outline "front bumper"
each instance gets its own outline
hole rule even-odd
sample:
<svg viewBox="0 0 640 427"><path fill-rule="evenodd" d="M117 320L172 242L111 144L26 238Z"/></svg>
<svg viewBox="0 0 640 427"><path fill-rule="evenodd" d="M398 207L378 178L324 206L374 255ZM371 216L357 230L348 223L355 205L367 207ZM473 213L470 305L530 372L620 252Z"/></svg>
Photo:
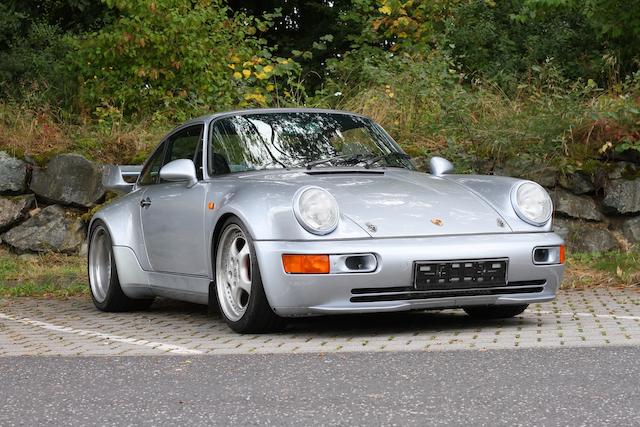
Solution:
<svg viewBox="0 0 640 427"><path fill-rule="evenodd" d="M553 300L560 284L564 265L534 265L532 258L533 248L541 246L555 246L565 243L557 234L544 232L503 234L426 237L416 238L339 240L329 241L254 241L266 296L271 306L277 314L288 317L327 314L402 311L406 310L460 307L476 305L489 305L526 304ZM481 259L508 258L509 264L507 276L508 286L490 289L438 292L421 292L412 289L414 261L427 261ZM340 254L374 253L378 260L378 268L372 273L323 274L295 275L284 273L281 257L284 254Z"/></svg>

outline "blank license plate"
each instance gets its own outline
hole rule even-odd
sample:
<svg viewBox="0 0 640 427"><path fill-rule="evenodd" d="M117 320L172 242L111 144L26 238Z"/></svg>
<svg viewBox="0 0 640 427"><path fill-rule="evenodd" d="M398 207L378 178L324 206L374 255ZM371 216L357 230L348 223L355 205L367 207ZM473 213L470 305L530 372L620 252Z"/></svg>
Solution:
<svg viewBox="0 0 640 427"><path fill-rule="evenodd" d="M488 259L484 260L443 261L433 262L414 262L414 287L419 290L463 289L483 287L488 287L505 286L507 282L508 259Z"/></svg>

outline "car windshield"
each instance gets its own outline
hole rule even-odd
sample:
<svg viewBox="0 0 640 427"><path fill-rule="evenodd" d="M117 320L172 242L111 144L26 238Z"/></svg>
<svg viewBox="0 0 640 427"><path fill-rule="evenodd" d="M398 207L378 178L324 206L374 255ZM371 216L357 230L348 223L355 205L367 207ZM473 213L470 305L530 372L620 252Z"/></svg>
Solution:
<svg viewBox="0 0 640 427"><path fill-rule="evenodd" d="M348 114L311 112L290 112L282 113L241 114L222 118L214 122L211 128L209 156L210 174L220 174L277 168L309 168L349 165L367 167L384 166L414 169L413 164L397 145L379 126L369 119Z"/></svg>

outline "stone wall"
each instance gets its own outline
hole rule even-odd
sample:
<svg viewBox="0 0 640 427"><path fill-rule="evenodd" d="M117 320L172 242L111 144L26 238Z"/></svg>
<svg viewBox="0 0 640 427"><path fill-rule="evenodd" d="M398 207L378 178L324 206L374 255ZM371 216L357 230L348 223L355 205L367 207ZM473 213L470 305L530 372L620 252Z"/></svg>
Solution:
<svg viewBox="0 0 640 427"><path fill-rule="evenodd" d="M520 177L533 180L546 187L554 202L554 230L565 239L570 250L580 252L595 252L619 249L627 250L640 241L640 168L637 163L628 161L602 161L589 172L581 171L569 174L563 174L552 168L515 158L496 169L496 174Z"/></svg>
<svg viewBox="0 0 640 427"><path fill-rule="evenodd" d="M86 212L104 200L105 191L101 184L102 167L76 154L57 155L43 168L0 152L0 241L18 253L53 251L71 253L79 251L86 236ZM634 162L604 162L592 173L579 172L565 176L547 167L525 163L515 159L497 168L492 167L496 174L521 177L534 180L547 188L554 202L554 230L565 238L571 250L583 252L605 251L616 249L626 250L640 241L640 167ZM417 159L419 164L426 165L425 159Z"/></svg>
<svg viewBox="0 0 640 427"><path fill-rule="evenodd" d="M102 167L77 154L65 154L54 157L44 168L40 168L33 163L17 159L4 152L0 152L0 241L18 253L51 251L67 253L78 253L85 239L86 225L82 217L88 210L104 200L105 191L101 184L102 174Z"/></svg>

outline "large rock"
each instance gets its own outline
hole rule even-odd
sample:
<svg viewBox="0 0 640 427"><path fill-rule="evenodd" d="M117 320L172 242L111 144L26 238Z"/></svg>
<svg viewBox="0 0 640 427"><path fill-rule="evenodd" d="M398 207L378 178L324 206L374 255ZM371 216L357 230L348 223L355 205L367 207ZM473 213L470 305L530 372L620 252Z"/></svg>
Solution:
<svg viewBox="0 0 640 427"><path fill-rule="evenodd" d="M603 200L603 204L608 211L621 214L640 212L640 179L628 180L621 179L611 181L605 188L605 196Z"/></svg>
<svg viewBox="0 0 640 427"><path fill-rule="evenodd" d="M104 195L105 191L102 185L102 167L77 154L63 154L55 157L48 163L46 170L34 169L30 188L38 196L48 201L55 203L74 205L85 207L90 207L99 201Z"/></svg>
<svg viewBox="0 0 640 427"><path fill-rule="evenodd" d="M594 191L596 187L591 179L589 175L579 172L569 174L565 175L562 175L559 180L560 185L571 192L571 193L579 195L589 193Z"/></svg>
<svg viewBox="0 0 640 427"><path fill-rule="evenodd" d="M619 248L618 242L614 235L611 231L588 222L558 218L554 220L554 231L565 239L568 249L573 252L600 252L613 250Z"/></svg>
<svg viewBox="0 0 640 427"><path fill-rule="evenodd" d="M77 215L64 209L58 205L53 205L45 208L31 218L1 235L3 242L9 245L18 252L50 252L48 251L70 253L78 251L84 239L84 225Z"/></svg>
<svg viewBox="0 0 640 427"><path fill-rule="evenodd" d="M621 230L625 238L631 243L640 243L640 217L633 217L635 218L628 219L622 222L621 226Z"/></svg>
<svg viewBox="0 0 640 427"><path fill-rule="evenodd" d="M572 238L571 234L573 227L574 221L568 219L562 218L553 218L553 231L560 236L567 242Z"/></svg>
<svg viewBox="0 0 640 427"><path fill-rule="evenodd" d="M554 210L559 213L575 218L597 221L601 221L604 217L599 211L595 202L592 198L585 196L577 196L567 191L560 188L556 188L552 195L552 197L554 204Z"/></svg>
<svg viewBox="0 0 640 427"><path fill-rule="evenodd" d="M537 163L525 158L516 158L518 157L509 159L500 167L496 167L495 174L499 175L515 177L531 180L545 187L551 188L555 186L558 172L557 169L541 163Z"/></svg>
<svg viewBox="0 0 640 427"><path fill-rule="evenodd" d="M23 161L10 156L5 151L0 151L0 193L5 194L17 194L22 193L26 189L27 171L27 164Z"/></svg>
<svg viewBox="0 0 640 427"><path fill-rule="evenodd" d="M35 204L35 197L32 195L24 195L26 196L4 197L0 197L0 232L6 231L8 229L24 218L25 218L29 210Z"/></svg>
<svg viewBox="0 0 640 427"><path fill-rule="evenodd" d="M607 175L608 179L612 180L619 179L631 179L635 178L638 174L637 166L632 163L626 162L615 162L615 163L608 165Z"/></svg>

